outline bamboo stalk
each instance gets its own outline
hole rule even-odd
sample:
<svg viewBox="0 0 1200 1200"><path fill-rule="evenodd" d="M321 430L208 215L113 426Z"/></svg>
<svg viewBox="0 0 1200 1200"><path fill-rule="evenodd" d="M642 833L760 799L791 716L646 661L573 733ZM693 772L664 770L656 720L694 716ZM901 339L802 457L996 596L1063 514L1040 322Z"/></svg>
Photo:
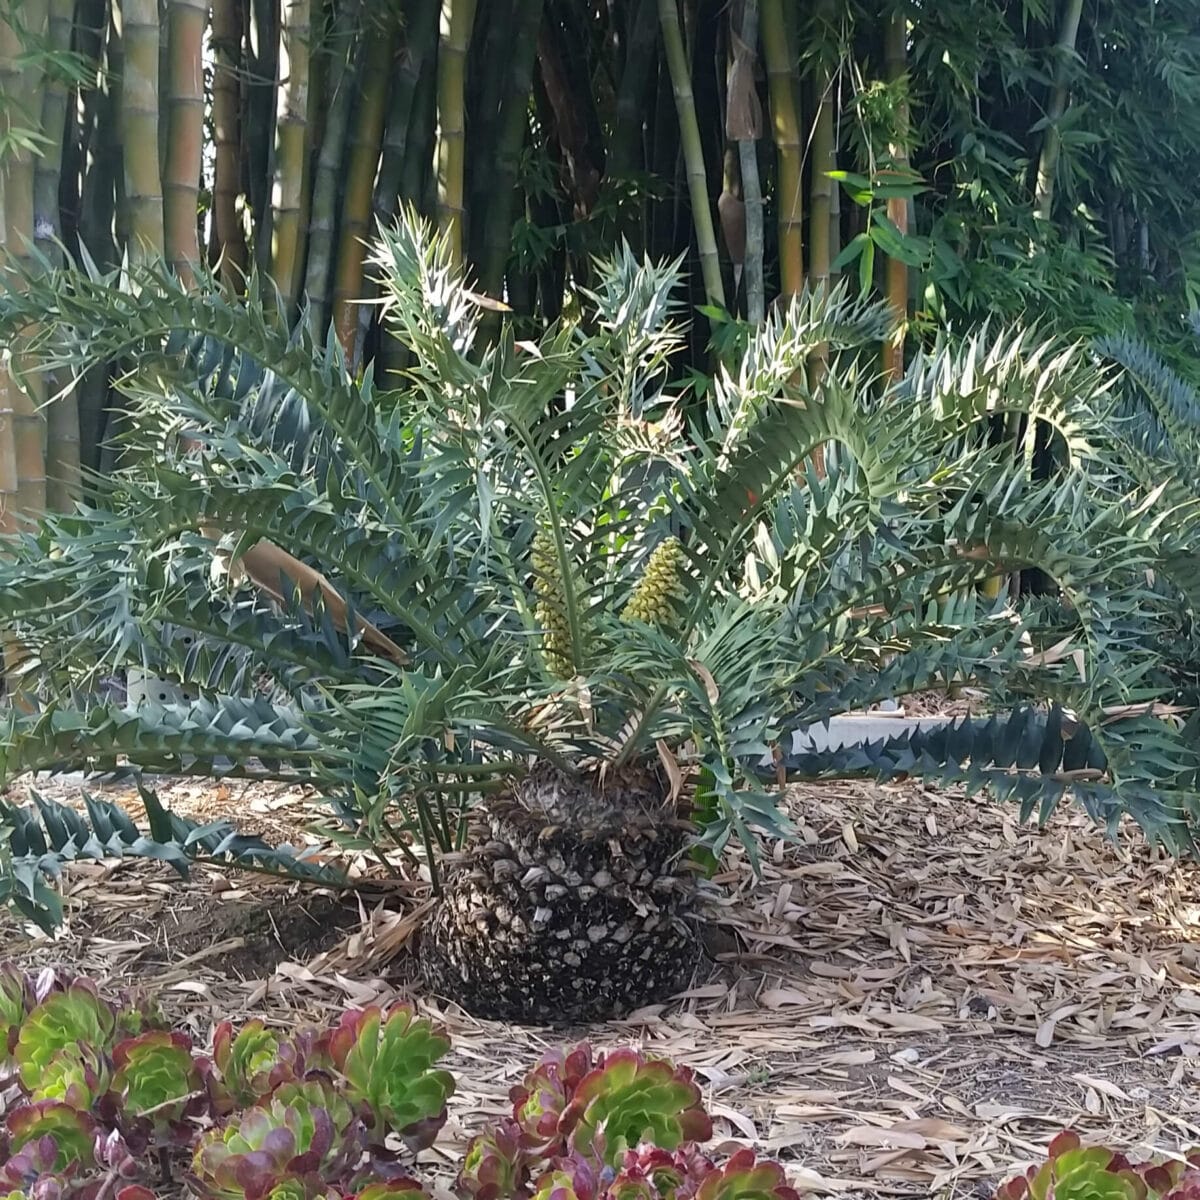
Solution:
<svg viewBox="0 0 1200 1200"><path fill-rule="evenodd" d="M487 176L489 183L488 202L483 211L482 251L478 284L485 294L501 298L505 274L512 251L513 216L520 157L529 127L528 118L538 34L543 14L544 0L517 0L510 45L504 71L507 86L502 94L493 159ZM492 313L485 324L494 329L500 315Z"/></svg>
<svg viewBox="0 0 1200 1200"><path fill-rule="evenodd" d="M354 100L356 73L352 68L358 40L355 35L357 13L349 6L344 6L336 13L328 86L330 99L325 108L325 124L313 183L308 234L307 263L304 279L304 298L308 305L309 326L315 336L324 337L330 310L330 296L333 279L333 260L338 218L338 196L341 182L347 137Z"/></svg>
<svg viewBox="0 0 1200 1200"><path fill-rule="evenodd" d="M764 253L764 213L758 163L758 140L761 135L761 119L754 76L758 41L758 0L744 0L740 37L734 39L733 64L729 74L727 132L737 143L745 221L743 266L746 285L747 320L753 325L761 324L765 316ZM743 119L734 127L734 111L743 113ZM735 109L735 99L742 96Z"/></svg>
<svg viewBox="0 0 1200 1200"><path fill-rule="evenodd" d="M130 226L128 251L131 263L142 263L162 257L164 249L163 202L158 150L159 96L159 17L157 0L114 0L114 16L119 20L123 44L124 70L121 91L121 117L124 148L124 174Z"/></svg>
<svg viewBox="0 0 1200 1200"><path fill-rule="evenodd" d="M357 364L358 302L362 299L363 269L377 167L379 162L396 30L394 21L388 21L386 27L372 29L359 82L359 102L354 122L342 204L342 224L333 294L334 327L348 362Z"/></svg>
<svg viewBox="0 0 1200 1200"><path fill-rule="evenodd" d="M647 122L647 107L652 102L648 90L658 46L659 26L656 0L637 0L626 38L625 57L615 103L615 124L610 146L610 171L615 174L623 174L640 167L642 160L642 135Z"/></svg>
<svg viewBox="0 0 1200 1200"><path fill-rule="evenodd" d="M442 0L438 73L437 181L438 229L448 237L452 261L458 265L464 264L464 244L465 81L467 52L475 14L475 0Z"/></svg>
<svg viewBox="0 0 1200 1200"><path fill-rule="evenodd" d="M440 0L417 0L408 13L392 84L374 199L375 219L382 224L388 224L396 213L407 155L415 130L417 111L416 99L421 78L427 63L434 57L437 39Z"/></svg>
<svg viewBox="0 0 1200 1200"><path fill-rule="evenodd" d="M244 41L246 64L243 80L241 121L243 152L247 166L243 179L251 212L252 251L254 264L263 276L273 276L273 187L276 157L277 111L280 93L280 45L283 38L279 0L247 0L244 12Z"/></svg>
<svg viewBox="0 0 1200 1200"><path fill-rule="evenodd" d="M810 275L814 285L828 285L831 261L832 212L835 186L829 172L835 170L833 72L832 65L823 57L817 65L814 82L817 104L812 146L813 164L810 187L809 240Z"/></svg>
<svg viewBox="0 0 1200 1200"><path fill-rule="evenodd" d="M44 258L53 265L61 264L61 228L59 198L68 110L68 85L62 73L48 72L43 88L41 122L45 142L36 161L34 179L34 241ZM49 400L45 409L46 431L45 469L47 506L53 511L68 511L82 495L80 463L80 435L78 403L73 389L61 395L61 379L55 372L43 376ZM73 0L50 0L48 27L49 47L54 54L66 53L70 49L75 5Z"/></svg>
<svg viewBox="0 0 1200 1200"><path fill-rule="evenodd" d="M1066 0L1059 35L1055 49L1054 82L1046 115L1047 123L1037 173L1034 212L1036 217L1048 221L1052 213L1057 167L1061 146L1061 136L1058 126L1066 110L1068 99L1068 65L1070 56L1074 53L1082 14L1083 0Z"/></svg>
<svg viewBox="0 0 1200 1200"><path fill-rule="evenodd" d="M168 135L163 177L164 205L164 240L167 259L185 286L193 286L201 260L198 227L199 182L202 169L205 94L203 72L203 42L209 14L209 0L168 0L169 77L167 83L167 117Z"/></svg>
<svg viewBox="0 0 1200 1200"><path fill-rule="evenodd" d="M908 317L908 271L906 263L897 257L888 256L885 270L885 291L896 322L896 332L884 342L882 355L885 377L898 380L904 372L904 340ZM886 25L884 37L885 72L890 85L902 85L907 71L907 17L902 12L891 17ZM899 106L896 116L896 139L889 147L889 155L895 167L903 171L908 165L907 143L909 119L906 102ZM908 233L908 203L906 197L888 197L887 214L902 236Z"/></svg>
<svg viewBox="0 0 1200 1200"><path fill-rule="evenodd" d="M658 9L667 65L670 76L678 117L691 206L706 301L710 305L725 309L724 288L709 196L703 151L691 82L675 0L659 0Z"/></svg>
<svg viewBox="0 0 1200 1200"><path fill-rule="evenodd" d="M213 0L211 38L213 61L212 108L214 155L213 162L213 238L214 258L219 259L221 277L226 287L235 292L242 288L248 262L245 232L238 204L241 188L242 151L240 121L240 74L242 62L243 18L241 0Z"/></svg>
<svg viewBox="0 0 1200 1200"><path fill-rule="evenodd" d="M777 178L780 276L781 292L786 296L798 294L804 286L803 218L803 141L801 131L801 118L794 67L795 58L788 29L784 0L761 0L760 18L763 50L768 79L768 90L773 131L778 160Z"/></svg>
<svg viewBox="0 0 1200 1200"><path fill-rule="evenodd" d="M309 171L307 133L309 97L310 45L312 33L312 0L285 0L283 5L279 66L281 81L273 174L271 236L271 268L274 279L290 310L296 305L301 277L300 245L305 178Z"/></svg>

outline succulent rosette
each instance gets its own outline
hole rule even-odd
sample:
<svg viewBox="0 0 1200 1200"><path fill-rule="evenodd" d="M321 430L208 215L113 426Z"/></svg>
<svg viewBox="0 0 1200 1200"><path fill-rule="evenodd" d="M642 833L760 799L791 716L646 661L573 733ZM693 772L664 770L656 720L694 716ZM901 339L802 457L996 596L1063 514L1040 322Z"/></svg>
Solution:
<svg viewBox="0 0 1200 1200"><path fill-rule="evenodd" d="M352 1196L346 1200L428 1200L427 1194L420 1183L408 1176L401 1176L386 1182L370 1184Z"/></svg>
<svg viewBox="0 0 1200 1200"><path fill-rule="evenodd" d="M1046 1161L1007 1181L996 1190L997 1200L1146 1200L1150 1196L1169 1195L1177 1199L1177 1183L1188 1169L1185 1163L1145 1163L1134 1166L1126 1156L1102 1146L1085 1147L1076 1133L1067 1130L1053 1139L1048 1148Z"/></svg>
<svg viewBox="0 0 1200 1200"><path fill-rule="evenodd" d="M51 1061L64 1049L85 1046L98 1053L105 1053L111 1045L116 1026L116 1018L112 1007L102 999L91 984L85 981L76 981L64 990L52 992L34 1007L22 1023L13 1052L22 1083L29 1092L36 1089Z"/></svg>
<svg viewBox="0 0 1200 1200"><path fill-rule="evenodd" d="M506 1119L493 1128L475 1137L469 1142L455 1186L460 1195L469 1196L477 1200L500 1200L520 1194L528 1180L530 1155L522 1146L522 1129L514 1120Z"/></svg>
<svg viewBox="0 0 1200 1200"><path fill-rule="evenodd" d="M282 1038L277 1032L267 1028L261 1020L250 1020L234 1035L232 1022L222 1021L213 1032L213 1063L220 1078L217 1089L222 1099L222 1105L231 1108L248 1107L269 1094L275 1085L271 1075L278 1061Z"/></svg>
<svg viewBox="0 0 1200 1200"><path fill-rule="evenodd" d="M283 1084L267 1099L224 1127L212 1130L201 1139L193 1157L193 1172L198 1192L222 1200L261 1200L284 1188L277 1200L291 1200L302 1191L306 1200L325 1193L329 1181L339 1180L360 1161L363 1149L363 1126L345 1100L325 1080L311 1079L305 1082Z"/></svg>
<svg viewBox="0 0 1200 1200"><path fill-rule="evenodd" d="M696 1200L799 1200L798 1192L789 1185L783 1167L777 1162L770 1160L757 1160L753 1149L745 1148L734 1153L725 1164L706 1174L695 1193Z"/></svg>
<svg viewBox="0 0 1200 1200"><path fill-rule="evenodd" d="M674 1150L686 1142L704 1142L712 1136L712 1122L702 1105L700 1092L689 1069L675 1066L665 1060L650 1059L634 1049L621 1049L599 1057L595 1066L578 1084L558 1124L572 1150L614 1166L626 1152L644 1142L665 1150Z"/></svg>
<svg viewBox="0 0 1200 1200"><path fill-rule="evenodd" d="M560 1121L579 1084L593 1068L594 1061L590 1045L581 1043L569 1051L556 1048L547 1051L521 1083L510 1091L514 1119L521 1131L521 1143L534 1157L548 1157L565 1151L565 1140L560 1127Z"/></svg>
<svg viewBox="0 0 1200 1200"><path fill-rule="evenodd" d="M454 1077L447 1071L433 1069L433 1065L449 1051L449 1039L430 1020L418 1016L410 1004L398 1004L386 1011L377 1006L347 1012L328 1038L328 1050L346 1096L358 1107L373 1141L382 1141L389 1131L400 1135L415 1149L430 1146L446 1118L446 1103L454 1088Z"/></svg>
<svg viewBox="0 0 1200 1200"><path fill-rule="evenodd" d="M716 1170L714 1163L693 1145L686 1144L673 1152L647 1145L626 1152L618 1170L607 1190L609 1200L684 1200L694 1196L706 1178Z"/></svg>
<svg viewBox="0 0 1200 1200"><path fill-rule="evenodd" d="M203 1103L205 1088L201 1062L194 1057L190 1037L178 1031L152 1030L120 1042L113 1052L114 1074L111 1090L125 1121L144 1122L160 1137Z"/></svg>
<svg viewBox="0 0 1200 1200"><path fill-rule="evenodd" d="M554 1160L533 1182L533 1200L602 1200L606 1178L612 1172L578 1155L571 1155Z"/></svg>
<svg viewBox="0 0 1200 1200"><path fill-rule="evenodd" d="M58 1101L41 1101L23 1105L9 1113L6 1122L8 1164L12 1163L26 1146L35 1146L40 1162L48 1152L54 1154L47 1170L62 1171L75 1164L82 1170L95 1164L95 1148L98 1130L91 1116Z"/></svg>
<svg viewBox="0 0 1200 1200"><path fill-rule="evenodd" d="M7 1063L11 1058L21 1027L29 1012L36 1003L32 982L27 975L11 962L0 963L0 1062Z"/></svg>
<svg viewBox="0 0 1200 1200"><path fill-rule="evenodd" d="M83 1043L60 1049L44 1068L37 1086L31 1089L30 1096L33 1101L52 1100L60 1101L80 1111L91 1111L110 1088L111 1070L107 1057Z"/></svg>

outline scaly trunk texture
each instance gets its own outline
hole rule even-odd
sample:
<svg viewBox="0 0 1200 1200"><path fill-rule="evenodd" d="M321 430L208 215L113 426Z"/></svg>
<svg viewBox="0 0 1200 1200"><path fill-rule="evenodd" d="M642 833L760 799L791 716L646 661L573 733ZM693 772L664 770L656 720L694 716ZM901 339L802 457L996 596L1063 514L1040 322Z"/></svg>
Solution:
<svg viewBox="0 0 1200 1200"><path fill-rule="evenodd" d="M125 193L129 216L128 249L131 264L150 262L162 257L164 249L163 201L159 159L159 17L157 0L115 0L114 8L119 12L122 37L124 70L121 89L121 119L124 150Z"/></svg>
<svg viewBox="0 0 1200 1200"><path fill-rule="evenodd" d="M1083 0L1066 0L1056 51L1054 82L1046 115L1047 121L1042 149L1038 166L1035 196L1035 216L1048 221L1052 213L1057 167L1061 144L1059 124L1067 108L1069 57L1075 49L1083 6Z"/></svg>
<svg viewBox="0 0 1200 1200"><path fill-rule="evenodd" d="M804 284L803 224L803 142L793 53L788 28L784 0L761 0L760 9L761 38L768 79L769 105L778 160L777 184L780 278L780 291L785 296L798 295Z"/></svg>
<svg viewBox="0 0 1200 1200"><path fill-rule="evenodd" d="M209 9L208 0L168 0L169 74L166 97L168 134L163 177L164 203L164 238L167 260L185 286L193 286L201 259L198 229L198 203L203 151L205 94L203 70L203 44Z"/></svg>
<svg viewBox="0 0 1200 1200"><path fill-rule="evenodd" d="M312 0L286 0L283 9L279 72L281 77L272 198L272 275L290 309L297 303L301 277L299 252L301 227L303 220L302 203L308 166L307 130Z"/></svg>
<svg viewBox="0 0 1200 1200"><path fill-rule="evenodd" d="M242 34L243 14L241 0L213 0L211 41L213 56L212 111L214 148L213 167L213 240L214 258L220 258L220 276L226 287L235 292L241 291L248 264L248 254L243 223L237 208L241 187L240 73L242 64Z"/></svg>
<svg viewBox="0 0 1200 1200"><path fill-rule="evenodd" d="M689 985L704 957L690 917L694 878L686 863L687 826L670 815L659 779L631 771L602 790L590 782L570 780L542 765L507 793L478 809L478 848L446 881L443 899L421 936L419 956L427 987L480 1017L538 1024L570 1024L618 1016L665 998Z"/></svg>
<svg viewBox="0 0 1200 1200"><path fill-rule="evenodd" d="M466 57L474 20L475 0L442 0L438 69L437 190L438 229L448 238L453 262L459 266L463 263L464 247L465 86Z"/></svg>
<svg viewBox="0 0 1200 1200"><path fill-rule="evenodd" d="M719 253L715 233L702 145L687 59L675 0L659 0L658 9L666 60L677 110L694 227L706 301L710 305L724 309L725 300Z"/></svg>

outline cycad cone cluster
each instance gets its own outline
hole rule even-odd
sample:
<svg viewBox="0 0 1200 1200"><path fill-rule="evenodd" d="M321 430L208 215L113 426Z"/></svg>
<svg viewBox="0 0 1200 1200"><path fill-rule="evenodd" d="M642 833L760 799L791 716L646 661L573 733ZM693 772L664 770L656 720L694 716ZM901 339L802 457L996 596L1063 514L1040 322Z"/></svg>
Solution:
<svg viewBox="0 0 1200 1200"><path fill-rule="evenodd" d="M566 598L554 538L550 531L543 529L536 534L532 548L532 560L534 571L534 587L537 598L534 617L542 631L542 651L547 668L560 679L570 679L574 674L571 652L571 640L566 608Z"/></svg>
<svg viewBox="0 0 1200 1200"><path fill-rule="evenodd" d="M682 545L676 537L669 537L652 551L645 573L622 612L622 620L637 621L661 627L674 621L677 616L673 601L680 597L681 569L684 557Z"/></svg>

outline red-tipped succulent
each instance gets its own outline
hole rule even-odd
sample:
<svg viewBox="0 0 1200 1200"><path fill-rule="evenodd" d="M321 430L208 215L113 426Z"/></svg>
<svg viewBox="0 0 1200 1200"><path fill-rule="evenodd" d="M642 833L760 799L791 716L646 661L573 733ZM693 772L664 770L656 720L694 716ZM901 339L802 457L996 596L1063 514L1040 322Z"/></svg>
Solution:
<svg viewBox="0 0 1200 1200"><path fill-rule="evenodd" d="M449 1072L432 1068L449 1050L449 1041L444 1032L427 1019L418 1016L411 1005L399 1003L386 1011L376 1006L347 1012L328 1038L328 1050L344 1094L358 1108L373 1141L382 1142L389 1131L399 1135L414 1149L430 1146L446 1118L446 1103L454 1088L454 1078Z"/></svg>
<svg viewBox="0 0 1200 1200"><path fill-rule="evenodd" d="M528 1180L531 1155L522 1145L522 1129L514 1120L506 1119L488 1131L473 1138L468 1145L455 1186L460 1195L471 1197L475 1200L504 1200L522 1193Z"/></svg>
<svg viewBox="0 0 1200 1200"><path fill-rule="evenodd" d="M582 1079L592 1070L594 1063L591 1047L585 1042L568 1051L558 1048L547 1051L522 1082L510 1091L514 1120L521 1131L521 1144L535 1157L542 1158L561 1153L565 1150L565 1134L559 1124Z"/></svg>

